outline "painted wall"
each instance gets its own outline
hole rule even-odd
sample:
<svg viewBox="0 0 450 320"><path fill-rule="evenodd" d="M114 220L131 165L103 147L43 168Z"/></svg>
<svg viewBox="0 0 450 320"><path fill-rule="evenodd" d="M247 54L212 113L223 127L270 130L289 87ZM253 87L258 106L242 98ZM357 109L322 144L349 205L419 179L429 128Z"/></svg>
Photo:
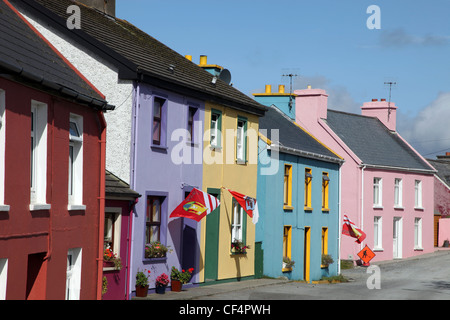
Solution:
<svg viewBox="0 0 450 320"><path fill-rule="evenodd" d="M450 241L450 219L448 218L443 218L439 219L439 235L438 237L439 241L438 246L441 247L442 247L445 241Z"/></svg>
<svg viewBox="0 0 450 320"><path fill-rule="evenodd" d="M203 159L203 188L204 192L209 188L218 188L225 187L256 199L257 167L257 149L258 117L253 115L206 101L205 108L205 138L203 144L205 157ZM237 279L254 275L254 256L255 226L249 216L245 215L247 222L246 243L251 246L246 255L231 255L231 243L232 197L228 190L221 189L220 194L220 213L218 236L217 278L214 280ZM248 148L247 158L249 161L245 164L235 164L235 133L237 126L238 115L247 118ZM211 122L211 109L222 111L222 149L210 149L209 134ZM206 223L204 218L201 222L201 239L200 278L199 282L204 282ZM234 130L227 135L226 129Z"/></svg>
<svg viewBox="0 0 450 320"><path fill-rule="evenodd" d="M204 106L202 102L141 83L135 87L133 113L133 117L136 121L132 126L132 143L131 184L131 188L143 196L136 206L133 221L132 255L130 287L131 291L135 291L135 276L137 271L145 269L151 271L150 288L155 288L155 278L164 272L169 276L172 265L178 268L187 262L198 263L200 238L199 233L199 224L188 219L180 218L169 218L170 213L185 199L185 193L195 187L202 188L202 163L201 158L202 146L201 141L203 130L201 124L204 117ZM168 254L165 259L145 259L145 241L147 196L160 196L164 199L162 205L161 242L171 248L173 252ZM153 103L156 96L166 99L166 105L167 117L163 121L166 128L166 140L165 147L152 146ZM185 136L186 132L189 106L197 107L194 144L188 143ZM189 265L194 268L193 283L198 282L199 265ZM182 247L189 242L190 248ZM182 155L186 156L182 162Z"/></svg>
<svg viewBox="0 0 450 320"><path fill-rule="evenodd" d="M279 169L277 173L272 175L262 175L261 170L264 166L263 164L258 171L258 192L260 219L256 227L256 241L262 241L263 257L263 274L272 277L284 276L296 280L305 280L305 227L310 227L310 250L309 281L319 280L324 276L332 276L338 274L339 244L339 165L291 155L279 153ZM291 260L296 261L292 271L282 272L283 246L283 226L290 226L292 234L291 245ZM284 188L284 164L292 165L292 210L283 210ZM322 231L324 227L328 228L328 252L335 262L327 268L321 268L321 243ZM305 211L304 207L305 181L305 168L312 169L312 210ZM322 212L322 172L328 172L330 177L329 192L329 212ZM269 162L270 153L265 142L260 140L259 144L260 154L260 164Z"/></svg>
<svg viewBox="0 0 450 320"><path fill-rule="evenodd" d="M81 299L96 299L99 210L99 188L101 167L100 156L101 147L99 142L101 130L96 112L88 107L84 107L4 79L0 79L0 88L5 91L6 109L5 204L10 206L9 212L0 212L0 258L8 258L8 267L6 299L10 300L37 299L64 300L66 291L67 253L70 248L82 248L81 285ZM31 105L32 99L48 105L47 133L47 177L46 200L52 207L48 210L30 211L30 139ZM83 116L83 200L86 210L76 211L68 211L68 192L69 116L70 112ZM31 274L31 270L35 270L35 274Z"/></svg>

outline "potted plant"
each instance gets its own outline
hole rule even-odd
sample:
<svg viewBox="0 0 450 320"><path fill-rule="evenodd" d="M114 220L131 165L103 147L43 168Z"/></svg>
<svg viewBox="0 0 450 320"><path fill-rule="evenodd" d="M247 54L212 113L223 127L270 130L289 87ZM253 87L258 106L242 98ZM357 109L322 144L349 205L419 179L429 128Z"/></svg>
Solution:
<svg viewBox="0 0 450 320"><path fill-rule="evenodd" d="M292 260L288 257L283 257L283 261L282 268L284 271L290 271L294 265L295 263L296 262Z"/></svg>
<svg viewBox="0 0 450 320"><path fill-rule="evenodd" d="M246 254L246 250L251 248L247 245L244 245L244 243L236 239L235 240L231 245L232 253L237 254Z"/></svg>
<svg viewBox="0 0 450 320"><path fill-rule="evenodd" d="M121 259L109 248L106 248L104 251L103 264L104 267L113 267L117 270L120 270L122 267Z"/></svg>
<svg viewBox="0 0 450 320"><path fill-rule="evenodd" d="M182 287L182 285L188 283L191 278L192 273L194 269L190 267L187 271L183 269L180 271L172 265L171 275L172 291L176 291L177 292L181 291Z"/></svg>
<svg viewBox="0 0 450 320"><path fill-rule="evenodd" d="M155 291L159 294L164 294L165 292L166 286L167 286L169 282L169 280L168 276L164 273L162 274L156 278L156 283L155 281L156 286Z"/></svg>
<svg viewBox="0 0 450 320"><path fill-rule="evenodd" d="M334 261L331 255L327 254L322 254L321 262L321 266L326 268L327 267L334 262Z"/></svg>
<svg viewBox="0 0 450 320"><path fill-rule="evenodd" d="M139 271L139 269L136 275L136 285L135 283L136 291L136 296L139 297L146 297L148 293L148 289L149 285L148 282L148 278L151 272L149 270Z"/></svg>
<svg viewBox="0 0 450 320"><path fill-rule="evenodd" d="M171 252L170 246L166 246L161 243L162 242L157 241L149 243L145 247L145 257L148 258L162 258L166 257L167 252Z"/></svg>

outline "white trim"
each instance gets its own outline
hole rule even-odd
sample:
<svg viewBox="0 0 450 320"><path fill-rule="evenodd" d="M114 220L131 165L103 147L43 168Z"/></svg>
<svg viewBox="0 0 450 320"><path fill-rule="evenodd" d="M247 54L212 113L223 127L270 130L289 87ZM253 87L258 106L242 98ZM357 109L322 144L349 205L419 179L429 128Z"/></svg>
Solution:
<svg viewBox="0 0 450 320"><path fill-rule="evenodd" d="M0 211L5 212L9 211L10 207L4 204L5 190L5 157L6 133L5 135L6 129L6 114L5 95L5 91L0 89Z"/></svg>
<svg viewBox="0 0 450 320"><path fill-rule="evenodd" d="M68 175L68 210L85 210L86 206L83 203L83 133L83 117L71 113L70 116L69 123L75 123L80 136L78 137L72 136L69 131L69 151L71 146L73 149L73 153L71 158L69 152Z"/></svg>
<svg viewBox="0 0 450 320"><path fill-rule="evenodd" d="M66 285L66 300L80 300L81 284L82 250L81 248L68 249L67 260Z"/></svg>

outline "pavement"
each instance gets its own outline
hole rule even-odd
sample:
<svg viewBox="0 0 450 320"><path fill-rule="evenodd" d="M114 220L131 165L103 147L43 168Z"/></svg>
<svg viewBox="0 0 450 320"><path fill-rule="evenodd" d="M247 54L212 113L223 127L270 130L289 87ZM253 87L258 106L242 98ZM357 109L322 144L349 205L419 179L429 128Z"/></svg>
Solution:
<svg viewBox="0 0 450 320"><path fill-rule="evenodd" d="M235 292L267 286L272 286L281 285L285 283L300 282L283 278L272 279L274 278L262 278L260 279L254 279L239 281L219 283L215 283L210 285L194 286L189 284L183 286L182 292L173 292L169 290L166 290L165 294L150 293L146 298L133 297L132 300L186 300L209 299L213 296L218 295L228 294ZM429 258L437 255L450 253L450 248L437 248L434 252L413 257L397 260L377 261L376 265L392 265L401 264L409 261ZM365 274L366 267L354 267L356 268L345 270L341 270L342 274L347 277L353 278L358 273ZM364 269L364 271L358 270L360 269Z"/></svg>

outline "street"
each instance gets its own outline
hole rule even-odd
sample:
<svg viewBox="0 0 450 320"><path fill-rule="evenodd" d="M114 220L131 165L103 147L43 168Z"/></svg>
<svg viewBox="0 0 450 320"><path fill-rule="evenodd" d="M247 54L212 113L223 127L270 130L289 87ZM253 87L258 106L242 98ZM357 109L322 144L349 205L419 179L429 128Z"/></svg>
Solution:
<svg viewBox="0 0 450 320"><path fill-rule="evenodd" d="M230 300L320 300L324 299L331 300L335 299L344 300L450 300L450 251L439 251L416 258L386 262L373 263L371 267L358 267L340 272L351 281L345 283L327 284L309 284L295 281L286 283L252 288L198 297L198 300L217 300L221 299ZM376 285L378 280L379 290Z"/></svg>

